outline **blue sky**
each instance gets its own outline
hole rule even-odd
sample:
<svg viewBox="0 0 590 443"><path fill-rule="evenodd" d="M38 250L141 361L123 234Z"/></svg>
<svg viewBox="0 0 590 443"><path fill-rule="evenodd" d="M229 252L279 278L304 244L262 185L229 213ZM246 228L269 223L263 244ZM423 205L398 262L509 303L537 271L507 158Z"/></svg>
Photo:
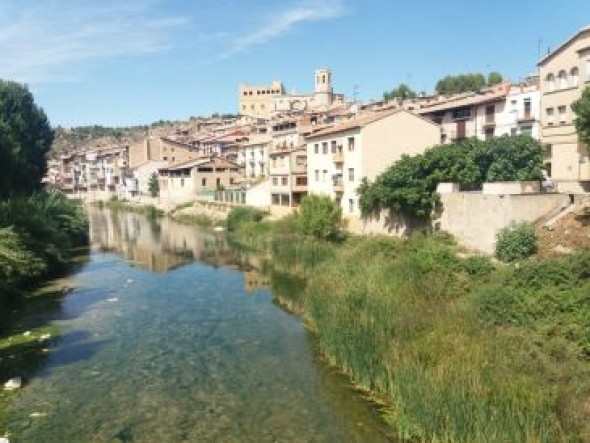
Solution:
<svg viewBox="0 0 590 443"><path fill-rule="evenodd" d="M448 74L497 70L509 78L516 80L535 70L538 53L538 40L542 40L542 53L557 46L580 28L590 24L590 5L587 0L548 1L532 0L499 0L493 1L435 0L116 0L0 0L0 78L26 82L54 125L72 126L89 124L122 125L142 124L161 119L183 119L193 115L208 115L214 112L236 112L238 82L265 83L275 79L282 80L289 91L307 92L313 88L313 70L319 66L333 69L335 90L351 97L355 83L359 87L359 99L379 99L384 91L404 81L417 90L431 91L437 79Z"/></svg>

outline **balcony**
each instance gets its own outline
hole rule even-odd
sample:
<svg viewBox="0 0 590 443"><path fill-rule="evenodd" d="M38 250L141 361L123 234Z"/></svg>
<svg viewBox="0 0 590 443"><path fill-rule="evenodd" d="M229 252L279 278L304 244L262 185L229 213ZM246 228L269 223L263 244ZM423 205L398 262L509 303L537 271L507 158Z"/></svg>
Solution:
<svg viewBox="0 0 590 443"><path fill-rule="evenodd" d="M343 163L344 161L344 155L342 151L338 152L337 152L332 155L333 161L335 163Z"/></svg>
<svg viewBox="0 0 590 443"><path fill-rule="evenodd" d="M484 129L494 128L496 125L495 117L493 115L491 116L486 116L485 121L484 119L483 125Z"/></svg>
<svg viewBox="0 0 590 443"><path fill-rule="evenodd" d="M294 165L293 163L292 172L295 173L301 173L305 174L307 171L307 163L295 163Z"/></svg>
<svg viewBox="0 0 590 443"><path fill-rule="evenodd" d="M522 123L531 122L535 120L535 118L530 111L525 111L523 115L517 118L517 122L520 123Z"/></svg>

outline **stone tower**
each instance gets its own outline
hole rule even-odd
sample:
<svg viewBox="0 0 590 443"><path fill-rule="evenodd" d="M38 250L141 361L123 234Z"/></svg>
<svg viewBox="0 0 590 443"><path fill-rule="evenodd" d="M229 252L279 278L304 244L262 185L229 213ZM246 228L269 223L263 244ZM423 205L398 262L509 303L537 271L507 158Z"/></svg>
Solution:
<svg viewBox="0 0 590 443"><path fill-rule="evenodd" d="M315 88L314 97L316 104L327 107L331 106L333 99L332 74L329 69L322 68L315 71Z"/></svg>

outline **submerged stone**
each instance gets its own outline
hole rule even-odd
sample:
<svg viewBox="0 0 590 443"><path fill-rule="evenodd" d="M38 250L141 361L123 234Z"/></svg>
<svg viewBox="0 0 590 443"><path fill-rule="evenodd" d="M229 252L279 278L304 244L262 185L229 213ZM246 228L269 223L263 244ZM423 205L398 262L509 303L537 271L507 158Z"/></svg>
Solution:
<svg viewBox="0 0 590 443"><path fill-rule="evenodd" d="M16 377L9 379L4 385L4 389L7 390L13 390L21 388L22 384L22 380L21 377Z"/></svg>

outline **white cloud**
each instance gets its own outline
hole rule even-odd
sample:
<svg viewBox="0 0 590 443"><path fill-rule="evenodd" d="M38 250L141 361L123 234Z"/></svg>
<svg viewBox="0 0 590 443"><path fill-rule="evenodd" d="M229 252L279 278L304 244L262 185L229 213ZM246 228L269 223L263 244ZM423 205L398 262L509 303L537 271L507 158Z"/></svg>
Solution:
<svg viewBox="0 0 590 443"><path fill-rule="evenodd" d="M3 0L0 17L0 78L6 78L34 84L55 81L70 81L77 78L85 71L85 67L98 59L147 54L166 50L171 45L170 32L188 22L187 18L176 16L162 16L156 8L158 2L153 0L49 0L37 3L33 6L24 6L22 0Z"/></svg>
<svg viewBox="0 0 590 443"><path fill-rule="evenodd" d="M307 22L315 22L334 19L340 17L345 14L345 9L341 0L308 0L297 2L294 6L274 14L270 15L262 22L258 28L235 39L232 44L229 50L223 54L223 57L228 57L236 53L243 52L252 47L264 44L274 39L278 38L294 29L298 25Z"/></svg>

